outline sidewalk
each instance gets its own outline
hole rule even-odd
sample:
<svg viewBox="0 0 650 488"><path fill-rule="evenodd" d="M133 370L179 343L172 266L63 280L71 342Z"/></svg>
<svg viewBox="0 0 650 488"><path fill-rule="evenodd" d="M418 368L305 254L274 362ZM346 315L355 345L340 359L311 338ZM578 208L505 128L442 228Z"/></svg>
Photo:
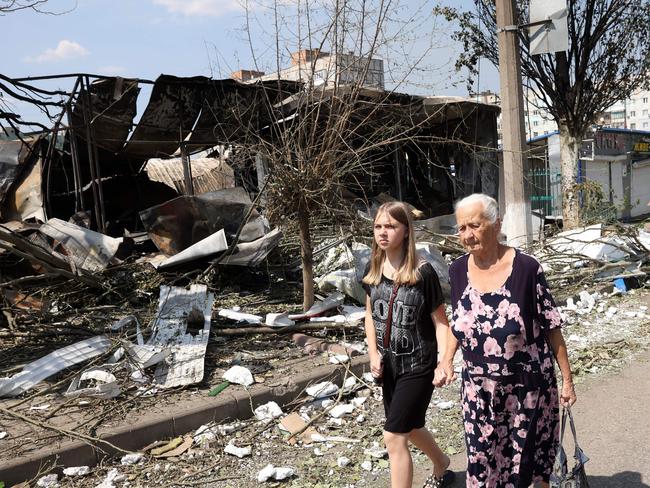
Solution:
<svg viewBox="0 0 650 488"><path fill-rule="evenodd" d="M167 439L193 431L201 425L210 422L222 422L250 418L253 414L251 408L274 400L281 406L293 401L308 385L326 380L332 381L340 385L345 374L345 366L329 364L318 364L322 357L309 358L311 366L300 372L294 372L288 379L287 386L274 386L262 384L256 384L247 391L239 388L229 389L217 397L209 397L205 393L156 411L141 412L140 416L136 418L130 417L118 425L102 427L98 433L98 437L122 449L135 451L156 440ZM38 450L26 456L12 458L0 454L0 480L10 486L35 476L43 465L56 460L60 466L96 465L104 456L90 445L78 440L53 441L50 447ZM354 357L350 364L350 370L359 376L368 370L369 361L366 355ZM116 454L113 449L102 446L108 454Z"/></svg>
<svg viewBox="0 0 650 488"><path fill-rule="evenodd" d="M650 352L646 351L640 355L620 372L591 377L584 383L577 385L578 401L573 408L579 443L590 460L586 465L590 488L650 488ZM465 453L452 457L451 469L455 470L457 477L453 488L461 488L465 486L464 472L466 467ZM419 464L414 467L414 487L422 486L428 474L429 466ZM567 443L568 455L571 461L573 452L571 445ZM389 486L388 479L383 486Z"/></svg>

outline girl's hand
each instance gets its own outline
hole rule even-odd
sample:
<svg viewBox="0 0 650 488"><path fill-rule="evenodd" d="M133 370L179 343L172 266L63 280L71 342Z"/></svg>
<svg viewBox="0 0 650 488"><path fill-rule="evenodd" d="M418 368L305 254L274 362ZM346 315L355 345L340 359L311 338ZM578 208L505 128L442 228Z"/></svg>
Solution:
<svg viewBox="0 0 650 488"><path fill-rule="evenodd" d="M434 372L433 386L437 387L441 387L446 385L447 374L444 368L440 365L437 366Z"/></svg>
<svg viewBox="0 0 650 488"><path fill-rule="evenodd" d="M570 407L575 403L577 399L574 387L572 380L563 380L562 388L560 396L560 402L563 407Z"/></svg>
<svg viewBox="0 0 650 488"><path fill-rule="evenodd" d="M374 378L382 378L383 374L383 363L382 358L377 351L373 352L369 352L370 362L370 369L371 373Z"/></svg>

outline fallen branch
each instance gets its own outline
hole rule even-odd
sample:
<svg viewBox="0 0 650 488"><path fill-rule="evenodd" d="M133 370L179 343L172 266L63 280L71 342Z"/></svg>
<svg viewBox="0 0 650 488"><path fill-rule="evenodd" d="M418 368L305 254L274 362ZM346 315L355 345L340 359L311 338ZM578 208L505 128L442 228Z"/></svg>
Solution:
<svg viewBox="0 0 650 488"><path fill-rule="evenodd" d="M125 454L129 454L133 452L125 450L105 440L62 428L56 427L50 424L32 419L23 415L0 406L0 412L15 419L21 420L29 424L40 427L44 429L53 431L71 438L83 441L92 446L107 454L104 450L99 447L100 444L105 446L113 450Z"/></svg>
<svg viewBox="0 0 650 488"><path fill-rule="evenodd" d="M232 336L236 336L254 334L283 334L301 331L328 329L348 329L361 330L359 322L350 323L320 322L309 322L311 323L297 324L285 327L277 328L260 326L260 327L221 328L212 327L216 335Z"/></svg>

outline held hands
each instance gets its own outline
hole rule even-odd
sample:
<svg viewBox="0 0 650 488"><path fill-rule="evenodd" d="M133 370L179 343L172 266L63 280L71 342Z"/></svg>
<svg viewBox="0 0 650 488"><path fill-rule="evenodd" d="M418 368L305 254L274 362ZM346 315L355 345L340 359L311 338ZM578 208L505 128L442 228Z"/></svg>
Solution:
<svg viewBox="0 0 650 488"><path fill-rule="evenodd" d="M433 385L436 387L440 387L445 386L450 384L455 380L457 376L454 370L453 366L452 361L441 361L436 368L434 374Z"/></svg>
<svg viewBox="0 0 650 488"><path fill-rule="evenodd" d="M577 399L573 383L571 379L567 380L563 380L562 388L560 395L560 404L564 407L570 407L575 403Z"/></svg>
<svg viewBox="0 0 650 488"><path fill-rule="evenodd" d="M382 358L378 352L369 352L370 362L370 371L373 377L379 379L383 377L383 365Z"/></svg>

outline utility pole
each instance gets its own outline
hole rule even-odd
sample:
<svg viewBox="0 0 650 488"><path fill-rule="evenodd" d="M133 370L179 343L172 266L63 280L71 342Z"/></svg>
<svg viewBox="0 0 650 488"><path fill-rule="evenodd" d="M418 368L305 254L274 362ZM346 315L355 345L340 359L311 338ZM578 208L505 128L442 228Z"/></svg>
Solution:
<svg viewBox="0 0 650 488"><path fill-rule="evenodd" d="M507 232L508 244L518 246L529 244L532 239L532 218L529 198L526 189L524 168L528 166L525 159L526 143L524 127L523 102L523 92L521 78L521 69L515 0L496 0L496 15L498 38L500 83L502 115L503 141L503 157L505 212L504 230Z"/></svg>

